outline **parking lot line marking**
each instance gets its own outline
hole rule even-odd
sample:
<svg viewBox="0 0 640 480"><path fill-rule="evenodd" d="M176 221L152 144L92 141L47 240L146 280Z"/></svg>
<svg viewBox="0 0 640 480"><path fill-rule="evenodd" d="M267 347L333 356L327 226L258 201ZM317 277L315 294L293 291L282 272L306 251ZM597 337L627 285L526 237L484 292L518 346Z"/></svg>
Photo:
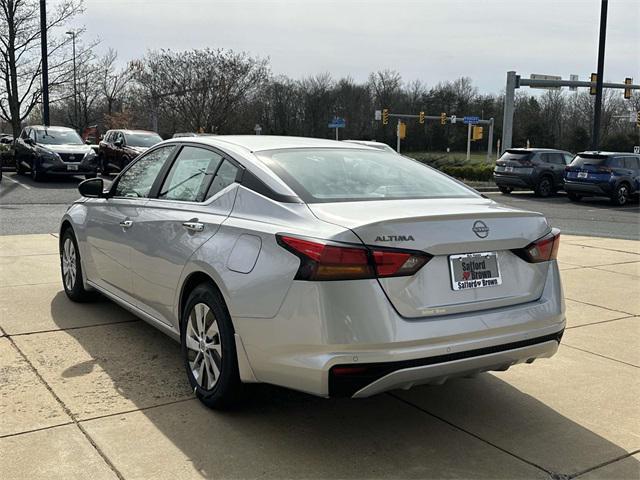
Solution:
<svg viewBox="0 0 640 480"><path fill-rule="evenodd" d="M563 346L577 350L606 359L611 361L616 362L640 369L640 365L638 365L627 362L620 360L604 355L587 350L583 348L577 347L569 344L565 342L562 343Z"/></svg>
<svg viewBox="0 0 640 480"><path fill-rule="evenodd" d="M23 184L20 182L8 176L4 176L2 177L28 190L32 189L31 188L30 186Z"/></svg>

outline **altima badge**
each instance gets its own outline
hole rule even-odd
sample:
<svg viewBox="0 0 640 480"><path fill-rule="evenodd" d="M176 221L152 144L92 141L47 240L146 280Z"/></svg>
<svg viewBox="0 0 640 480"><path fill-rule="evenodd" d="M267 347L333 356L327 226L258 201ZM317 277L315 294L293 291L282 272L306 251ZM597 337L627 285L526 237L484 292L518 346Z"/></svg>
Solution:
<svg viewBox="0 0 640 480"><path fill-rule="evenodd" d="M390 235L384 236L377 236L375 240L377 242L397 242L414 241L414 237L411 235Z"/></svg>
<svg viewBox="0 0 640 480"><path fill-rule="evenodd" d="M479 238L486 238L489 234L490 228L482 221L477 220L479 221L475 221L473 225L472 230Z"/></svg>

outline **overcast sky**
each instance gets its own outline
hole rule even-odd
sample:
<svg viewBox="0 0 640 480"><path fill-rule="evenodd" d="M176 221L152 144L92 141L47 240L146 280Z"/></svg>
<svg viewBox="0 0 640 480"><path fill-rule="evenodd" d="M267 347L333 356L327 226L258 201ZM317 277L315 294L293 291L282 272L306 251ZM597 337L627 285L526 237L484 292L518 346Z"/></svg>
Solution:
<svg viewBox="0 0 640 480"><path fill-rule="evenodd" d="M596 69L600 6L600 0L346 0L251 1L129 0L85 0L86 13L75 22L86 27L88 39L98 37L101 41L101 51L113 46L123 62L141 56L150 49L228 48L270 58L273 73L298 78L316 73L329 72L336 78L349 75L356 80L365 80L370 72L382 69L397 69L406 81L419 79L431 86L440 81L469 75L482 92L498 92L504 88L506 71L513 69L524 76L534 73L562 75L577 74L584 80ZM609 0L605 80L621 82L627 75L640 82L640 0Z"/></svg>

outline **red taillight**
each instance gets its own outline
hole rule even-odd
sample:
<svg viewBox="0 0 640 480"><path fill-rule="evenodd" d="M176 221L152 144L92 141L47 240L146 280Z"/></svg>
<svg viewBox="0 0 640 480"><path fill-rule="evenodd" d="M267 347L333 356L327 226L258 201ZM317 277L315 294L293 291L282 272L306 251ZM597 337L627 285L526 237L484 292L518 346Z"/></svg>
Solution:
<svg viewBox="0 0 640 480"><path fill-rule="evenodd" d="M281 235L277 235L278 243L301 259L301 263L295 278L299 280L345 280L413 275L425 264L430 260L431 256L425 253L392 249L378 249L361 246L345 245L333 242L327 242Z"/></svg>
<svg viewBox="0 0 640 480"><path fill-rule="evenodd" d="M525 248L515 251L515 253L525 260L531 263L538 263L556 259L559 247L560 239L560 231L554 228L551 233L533 242Z"/></svg>

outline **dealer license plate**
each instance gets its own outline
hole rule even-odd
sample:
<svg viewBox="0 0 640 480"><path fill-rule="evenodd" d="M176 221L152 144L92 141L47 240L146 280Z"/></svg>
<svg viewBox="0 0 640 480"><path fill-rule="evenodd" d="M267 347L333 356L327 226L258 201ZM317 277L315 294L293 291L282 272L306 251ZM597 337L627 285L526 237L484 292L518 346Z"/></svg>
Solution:
<svg viewBox="0 0 640 480"><path fill-rule="evenodd" d="M588 172L578 172L577 177L580 178L587 178L588 176Z"/></svg>
<svg viewBox="0 0 640 480"><path fill-rule="evenodd" d="M70 171L77 171L78 169L78 165L69 164L68 166L67 164L67 170Z"/></svg>
<svg viewBox="0 0 640 480"><path fill-rule="evenodd" d="M452 285L453 290L464 290L495 286L501 285L502 281L499 269L498 260L498 256L496 252L485 252L479 253L453 255L449 256Z"/></svg>

